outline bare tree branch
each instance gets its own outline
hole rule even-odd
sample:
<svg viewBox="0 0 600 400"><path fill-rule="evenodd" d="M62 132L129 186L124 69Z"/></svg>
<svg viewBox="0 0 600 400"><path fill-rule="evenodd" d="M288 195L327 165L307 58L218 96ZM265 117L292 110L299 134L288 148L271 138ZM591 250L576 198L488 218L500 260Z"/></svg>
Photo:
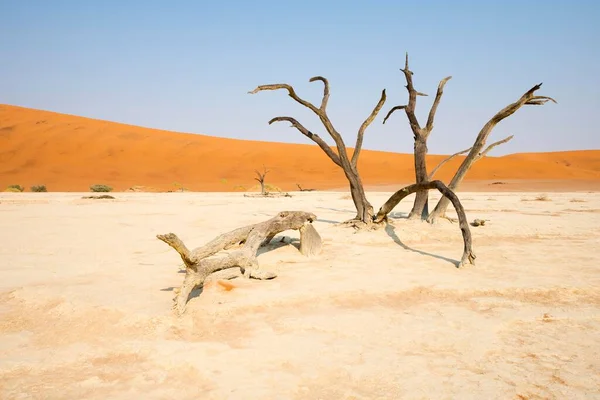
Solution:
<svg viewBox="0 0 600 400"><path fill-rule="evenodd" d="M329 83L327 79L321 76L317 76L310 78L309 82L320 81L322 81L324 85L324 93L320 108L321 111L325 111L330 96Z"/></svg>
<svg viewBox="0 0 600 400"><path fill-rule="evenodd" d="M266 85L261 85L252 91L247 93L251 94L255 94L261 91L270 90L275 90L284 89L288 91L288 95L292 98L297 102L306 107L310 109L318 115L320 115L321 110L308 101L301 98L296 94L292 86L287 84L270 84Z"/></svg>
<svg viewBox="0 0 600 400"><path fill-rule="evenodd" d="M289 122L298 130L304 135L316 143L329 157L335 164L341 167L342 165L339 157L323 139L318 135L311 132L307 129L295 119L291 117L275 117L269 121L269 125L275 122L281 122L285 121Z"/></svg>
<svg viewBox="0 0 600 400"><path fill-rule="evenodd" d="M421 129L420 125L417 119L415 114L416 100L417 96L427 96L416 91L413 84L412 78L413 72L409 70L408 53L406 53L405 62L405 68L401 70L404 73L407 84L406 87L409 94L409 100L408 104L405 108L405 111L414 134L416 136L420 135Z"/></svg>
<svg viewBox="0 0 600 400"><path fill-rule="evenodd" d="M391 109L390 110L385 117L383 121L383 125L384 124L394 111L405 109L408 106L404 105L400 105L402 106L396 106Z"/></svg>
<svg viewBox="0 0 600 400"><path fill-rule="evenodd" d="M429 175L429 180L433 179L433 177L440 168L448 162L452 160L454 158L465 153L469 152L471 149L471 147L469 148L453 154L448 157L440 162L432 171Z"/></svg>
<svg viewBox="0 0 600 400"><path fill-rule="evenodd" d="M435 115L440 101L443 94L444 85L453 77L449 76L440 81L434 102L431 108L429 113L428 118L426 125L426 134L427 136L432 132Z"/></svg>
<svg viewBox="0 0 600 400"><path fill-rule="evenodd" d="M492 150L492 149L513 139L514 135L512 135L508 137L498 141L491 144L483 151L478 155L477 160L486 156L488 152Z"/></svg>
<svg viewBox="0 0 600 400"><path fill-rule="evenodd" d="M376 117L383 106L386 100L386 93L385 88L382 92L381 97L379 101L376 106L368 117L363 123L359 129L356 142L355 148L352 157L351 162L354 167L356 167L361 150L363 142L364 133L366 129L373 121Z"/></svg>
<svg viewBox="0 0 600 400"><path fill-rule="evenodd" d="M433 179L433 177L440 168L448 162L454 158L465 153L469 152L472 148L472 147L453 154L448 157L440 162L432 171L429 175L429 180ZM476 157L476 161L486 156L488 152L492 150L492 149L513 139L514 135L512 135L499 141L495 142L491 144L483 151Z"/></svg>

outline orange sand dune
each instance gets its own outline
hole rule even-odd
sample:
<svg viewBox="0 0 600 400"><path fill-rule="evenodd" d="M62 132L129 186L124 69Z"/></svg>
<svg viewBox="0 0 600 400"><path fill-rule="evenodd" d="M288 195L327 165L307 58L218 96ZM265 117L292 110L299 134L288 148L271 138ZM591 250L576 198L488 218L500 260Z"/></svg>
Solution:
<svg viewBox="0 0 600 400"><path fill-rule="evenodd" d="M133 186L143 186L163 190L175 190L178 184L195 191L223 191L246 190L255 186L254 171L265 165L271 170L267 182L286 190L295 190L297 183L307 188L324 189L346 187L345 175L315 146L239 140L170 132L7 105L0 105L0 190L10 184L19 184L27 188L36 184L45 184L50 191L87 191L90 185L99 183L111 185L117 190L125 190ZM468 174L466 181L533 180L574 180L600 182L600 150L523 154L487 158L479 161ZM409 182L413 181L412 155L364 150L361 155L360 168L364 183L369 187ZM448 181L463 158L458 158L449 163L438 173L437 178ZM446 156L432 155L429 159L430 169Z"/></svg>

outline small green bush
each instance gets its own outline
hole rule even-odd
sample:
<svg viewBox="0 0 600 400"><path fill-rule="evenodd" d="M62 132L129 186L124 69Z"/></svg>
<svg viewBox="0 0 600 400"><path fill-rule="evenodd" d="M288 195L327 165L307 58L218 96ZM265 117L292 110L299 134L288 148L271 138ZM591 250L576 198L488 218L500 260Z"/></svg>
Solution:
<svg viewBox="0 0 600 400"><path fill-rule="evenodd" d="M110 192L114 189L113 188L107 185L101 184L96 184L89 187L92 192Z"/></svg>
<svg viewBox="0 0 600 400"><path fill-rule="evenodd" d="M25 188L17 184L15 185L10 185L7 187L7 191L14 192L23 192Z"/></svg>
<svg viewBox="0 0 600 400"><path fill-rule="evenodd" d="M34 192L46 192L48 191L45 185L33 185L35 186L31 186L31 191Z"/></svg>

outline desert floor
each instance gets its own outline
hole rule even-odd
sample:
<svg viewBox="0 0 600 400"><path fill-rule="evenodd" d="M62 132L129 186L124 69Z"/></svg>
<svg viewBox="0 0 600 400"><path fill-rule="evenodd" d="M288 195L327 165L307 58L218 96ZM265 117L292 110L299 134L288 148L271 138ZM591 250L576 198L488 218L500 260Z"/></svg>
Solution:
<svg viewBox="0 0 600 400"><path fill-rule="evenodd" d="M600 193L550 193L544 202L535 192L459 193L470 219L489 219L485 226L472 229L478 265L455 268L463 249L459 227L447 221L434 225L404 219L412 204L412 196L396 207L392 226L375 232L358 232L335 224L353 217L353 204L346 193L332 192L293 193L293 198L255 199L236 193L115 193L116 200L81 200L82 193L0 193L0 399L394 399L530 399L537 398L582 399L600 398L600 213ZM284 209L315 212L319 219L315 224L324 240L323 254L311 259L301 256L294 243L273 243L258 257L263 268L276 270L278 278L268 281L237 279L227 282L214 281L188 303L187 313L177 318L171 308L174 289L182 283L181 261L175 252L155 237L159 233L175 232L193 248L230 229L267 219ZM388 193L369 194L376 209L387 199ZM285 235L297 239L296 230Z"/></svg>

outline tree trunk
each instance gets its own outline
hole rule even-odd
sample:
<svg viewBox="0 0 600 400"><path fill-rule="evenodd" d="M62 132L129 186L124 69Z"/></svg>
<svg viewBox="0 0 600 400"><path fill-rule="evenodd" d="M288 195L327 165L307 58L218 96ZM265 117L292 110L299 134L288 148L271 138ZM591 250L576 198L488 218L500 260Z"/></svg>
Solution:
<svg viewBox="0 0 600 400"><path fill-rule="evenodd" d="M436 180L422 184L414 184L406 187L394 193L380 209L374 219L374 223L380 223L387 220L387 216L400 201L409 195L420 190L438 189L443 196L451 201L455 208L459 219L459 226L462 233L464 244L463 254L461 260L457 266L458 268L468 262L474 266L476 257L472 249L472 239L469 226L464 209L455 193L440 181Z"/></svg>
<svg viewBox="0 0 600 400"><path fill-rule="evenodd" d="M259 279L271 279L276 277L276 273L259 269L257 258L257 249L262 245L268 244L275 235L285 230L300 230L300 251L307 256L320 253L322 241L316 230L310 224L317 218L314 214L298 211L284 211L269 220L237 229L219 236L203 246L190 251L181 240L175 234L157 235L157 238L166 243L179 253L186 267L186 275L175 299L175 308L180 315L184 312L191 292L197 287L203 286L208 276L216 272L231 268L239 268L245 277ZM226 250L241 245L240 249L219 258L207 258L222 250ZM229 277L235 277L235 273Z"/></svg>
<svg viewBox="0 0 600 400"><path fill-rule="evenodd" d="M415 141L414 146L414 162L416 183L420 184L428 182L428 176L426 164L426 155L428 151L427 147L426 140L419 136ZM420 218L424 220L426 219L428 214L424 212L428 201L428 190L424 190L416 192L415 200L411 211L408 217L410 219L415 219Z"/></svg>
<svg viewBox="0 0 600 400"><path fill-rule="evenodd" d="M352 176L353 175L347 176L350 183L350 189L352 198L357 211L356 219L366 224L371 224L373 219L374 212L372 206L367 199L364 190L360 177L357 173L356 175Z"/></svg>
<svg viewBox="0 0 600 400"><path fill-rule="evenodd" d="M265 186L264 181L262 181L260 182L261 188L261 194L265 194Z"/></svg>

